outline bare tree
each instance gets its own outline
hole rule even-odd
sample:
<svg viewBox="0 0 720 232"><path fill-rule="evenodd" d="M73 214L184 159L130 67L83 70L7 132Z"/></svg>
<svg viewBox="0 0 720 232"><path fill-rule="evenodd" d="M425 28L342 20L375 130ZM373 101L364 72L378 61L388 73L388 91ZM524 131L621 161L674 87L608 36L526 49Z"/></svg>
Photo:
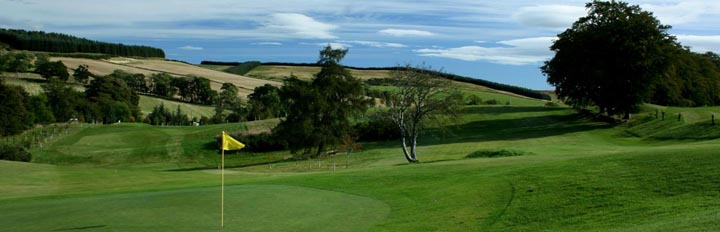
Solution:
<svg viewBox="0 0 720 232"><path fill-rule="evenodd" d="M459 114L462 106L462 95L459 93L448 88L451 82L450 80L440 77L438 72L422 66L416 67L412 67L408 65L394 72L392 76L394 83L397 89L385 93L384 99L386 105L389 109L385 113L398 127L400 131L402 148L406 159L412 163L418 162L416 151L417 140L418 135L430 124L444 129L447 121L455 121L459 118Z"/></svg>

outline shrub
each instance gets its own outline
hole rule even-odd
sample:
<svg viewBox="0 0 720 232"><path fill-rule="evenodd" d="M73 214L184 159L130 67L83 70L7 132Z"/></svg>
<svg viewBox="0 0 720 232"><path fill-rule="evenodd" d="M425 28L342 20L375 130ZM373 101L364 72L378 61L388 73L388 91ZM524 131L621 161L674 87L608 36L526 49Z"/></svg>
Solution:
<svg viewBox="0 0 720 232"><path fill-rule="evenodd" d="M28 152L26 147L19 145L1 144L0 147L0 160L20 161L25 162L30 162L32 157L30 153Z"/></svg>
<svg viewBox="0 0 720 232"><path fill-rule="evenodd" d="M532 153L524 151L518 150L499 149L501 150L479 150L471 153L464 157L467 158L490 158L503 157L520 156L532 154Z"/></svg>
<svg viewBox="0 0 720 232"><path fill-rule="evenodd" d="M356 124L354 130L356 131L359 141L384 141L395 140L400 138L400 134L395 124L392 120L376 115L370 115L370 120L366 121Z"/></svg>
<svg viewBox="0 0 720 232"><path fill-rule="evenodd" d="M500 103L495 99L489 99L491 100L486 100L484 103L488 105L497 105Z"/></svg>
<svg viewBox="0 0 720 232"><path fill-rule="evenodd" d="M544 106L549 107L559 107L559 104L555 102L550 101L544 104L546 105Z"/></svg>
<svg viewBox="0 0 720 232"><path fill-rule="evenodd" d="M483 103L483 99L475 95L471 95L467 97L466 105L479 105Z"/></svg>

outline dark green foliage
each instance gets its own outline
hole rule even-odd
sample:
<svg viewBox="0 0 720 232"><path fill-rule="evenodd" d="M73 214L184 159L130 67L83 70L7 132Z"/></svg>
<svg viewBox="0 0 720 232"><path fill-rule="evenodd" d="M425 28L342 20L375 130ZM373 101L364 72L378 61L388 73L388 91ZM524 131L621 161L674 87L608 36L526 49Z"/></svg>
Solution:
<svg viewBox="0 0 720 232"><path fill-rule="evenodd" d="M170 74L166 73L157 73L150 76L150 89L151 93L157 96L165 98L170 98L174 97L178 90L171 84L173 78Z"/></svg>
<svg viewBox="0 0 720 232"><path fill-rule="evenodd" d="M489 105L497 105L500 103L495 99L488 99L490 100L486 100L484 103L484 104Z"/></svg>
<svg viewBox="0 0 720 232"><path fill-rule="evenodd" d="M678 49L673 55L673 59L668 67L667 71L661 80L657 81L651 85L651 91L648 101L652 103L661 105L684 106L701 106L716 105L720 104L720 71L716 62L714 53L698 54L685 49Z"/></svg>
<svg viewBox="0 0 720 232"><path fill-rule="evenodd" d="M396 140L400 139L400 133L396 125L393 121L388 118L377 115L369 115L369 120L361 122L355 125L355 132L357 135L359 141L367 142L372 141L387 141Z"/></svg>
<svg viewBox="0 0 720 232"><path fill-rule="evenodd" d="M391 86L395 84L395 83L394 79L386 78L372 78L365 80L365 82L367 85L378 86Z"/></svg>
<svg viewBox="0 0 720 232"><path fill-rule="evenodd" d="M80 93L68 86L63 82L56 79L51 79L47 84L43 86L44 94L47 98L48 104L56 121L61 122L66 122L71 119L79 116L75 108L81 108L90 113L92 109L80 106L85 106L80 102L83 100ZM87 114L92 118L91 114Z"/></svg>
<svg viewBox="0 0 720 232"><path fill-rule="evenodd" d="M226 72L240 75L244 75L246 74L255 68L261 65L262 63L258 61L248 61L250 62L246 62L240 63L232 67L228 68L224 70Z"/></svg>
<svg viewBox="0 0 720 232"><path fill-rule="evenodd" d="M26 147L22 145L18 144L0 144L0 160L18 161L25 162L30 162L33 156L28 152Z"/></svg>
<svg viewBox="0 0 720 232"><path fill-rule="evenodd" d="M473 94L473 95L468 96L465 103L467 105L478 105L483 104L483 99L478 96Z"/></svg>
<svg viewBox="0 0 720 232"><path fill-rule="evenodd" d="M559 104L555 102L550 101L544 104L546 105L544 106L549 107L557 107L561 106Z"/></svg>
<svg viewBox="0 0 720 232"><path fill-rule="evenodd" d="M31 112L28 111L26 107L29 96L27 92L25 92L23 88L18 86L12 86L6 85L0 78L0 136L4 136L17 134L29 128L33 125L33 118Z"/></svg>
<svg viewBox="0 0 720 232"><path fill-rule="evenodd" d="M280 97L278 88L269 84L264 84L266 85L256 87L253 93L248 96L248 105L249 109L248 116L248 120L258 120L278 117L286 113L285 107L282 103Z"/></svg>
<svg viewBox="0 0 720 232"><path fill-rule="evenodd" d="M139 93L151 94L151 87L149 82L145 75L140 73L136 74L129 73L122 70L116 70L108 76L112 76L111 77L123 80L127 85L129 87L133 90Z"/></svg>
<svg viewBox="0 0 720 232"><path fill-rule="evenodd" d="M11 29L0 29L0 42L4 43L15 49L22 50L41 51L63 53L99 53L122 56L151 57L165 57L164 51L160 49L146 46L140 46L116 44L94 41L73 36L57 33L47 33L40 31L30 31Z"/></svg>
<svg viewBox="0 0 720 232"><path fill-rule="evenodd" d="M34 123L39 124L49 124L55 122L55 118L50 107L49 108L47 96L44 94L40 94L35 96L30 96L28 104L28 109L32 114Z"/></svg>
<svg viewBox="0 0 720 232"><path fill-rule="evenodd" d="M666 33L670 27L662 24L648 12L641 10L639 6L631 6L623 2L608 2L594 1L587 4L588 15L575 22L572 27L561 33L550 48L557 54L541 68L549 83L556 87L556 93L569 104L576 107L595 105L599 107L601 112L606 112L611 115L620 114L628 115L638 107L649 93L651 84L659 80L666 71L673 51L677 49L675 38Z"/></svg>
<svg viewBox="0 0 720 232"><path fill-rule="evenodd" d="M501 149L497 150L481 150L473 152L464 157L467 158L489 158L504 157L519 156L528 155L532 155L532 153L524 151L519 150L505 149Z"/></svg>
<svg viewBox="0 0 720 232"><path fill-rule="evenodd" d="M29 72L32 66L32 61L35 57L31 54L26 52L8 52L3 54L0 51L0 72L4 71L7 72Z"/></svg>
<svg viewBox="0 0 720 232"><path fill-rule="evenodd" d="M160 106L155 106L153 110L146 118L145 122L152 125L188 125L189 123L188 116L182 112L179 105L173 114L170 109L167 109L162 102Z"/></svg>
<svg viewBox="0 0 720 232"><path fill-rule="evenodd" d="M89 70L87 65L82 64L77 67L74 71L73 76L75 80L79 83L86 84L88 83L89 79L92 75L92 74Z"/></svg>
<svg viewBox="0 0 720 232"><path fill-rule="evenodd" d="M362 81L353 77L350 72L337 63L346 55L347 50L335 50L328 46L320 52L320 57L318 63L323 65L322 69L316 76L311 83L305 82L293 77L286 79L285 84L280 91L280 95L288 104L288 115L273 131L284 138L292 151L303 149L308 153L311 148L316 147L316 155L320 155L327 147L337 145L344 136L351 133L352 129L350 119L364 112L372 101L364 96L364 89Z"/></svg>
<svg viewBox="0 0 720 232"><path fill-rule="evenodd" d="M67 67L60 61L53 62L40 62L38 65L36 62L36 73L40 74L43 77L47 79L56 78L63 81L67 81L69 77L69 72L68 74Z"/></svg>
<svg viewBox="0 0 720 232"><path fill-rule="evenodd" d="M221 92L214 101L215 103L215 114L211 120L215 123L220 123L232 120L232 122L236 122L240 120L240 118L235 116L229 118L225 116L224 112L227 110L237 111L237 108L241 107L241 101L238 95L238 88L234 85L230 83L223 83L223 85L221 88Z"/></svg>
<svg viewBox="0 0 720 232"><path fill-rule="evenodd" d="M102 122L109 123L120 121L126 121L133 122L141 118L140 111L138 106L139 100L139 96L131 89L127 85L123 80L112 76L97 77L92 81L85 92L86 99L98 109L99 109L102 115Z"/></svg>

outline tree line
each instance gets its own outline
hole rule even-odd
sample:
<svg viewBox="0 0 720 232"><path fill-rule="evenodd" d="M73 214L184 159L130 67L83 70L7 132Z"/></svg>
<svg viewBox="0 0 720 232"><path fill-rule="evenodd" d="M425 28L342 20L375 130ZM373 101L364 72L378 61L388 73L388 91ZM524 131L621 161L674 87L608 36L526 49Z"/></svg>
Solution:
<svg viewBox="0 0 720 232"><path fill-rule="evenodd" d="M164 58L165 54L162 49L146 46L129 45L101 42L59 33L48 33L41 31L30 31L15 29L4 29L0 28L0 43L4 43L14 49L23 50L52 52L65 53L101 53L119 56L152 57L157 57Z"/></svg>
<svg viewBox="0 0 720 232"><path fill-rule="evenodd" d="M522 87L505 84L474 78L457 75L433 70L429 70L436 76L460 82L484 86L489 88L514 93L519 95L542 100L551 100L551 98L548 94ZM262 63L257 61L241 62L202 61L201 64L210 65L234 66L234 67L224 71L242 75L243 75L250 71L254 68L261 65L276 66L298 66L323 67L323 64L317 63L298 63L276 62L264 62ZM410 70L416 67L403 67L399 66L393 67L363 67L341 66L348 69L363 70L378 70L393 71L406 69L406 71L422 71L420 70Z"/></svg>

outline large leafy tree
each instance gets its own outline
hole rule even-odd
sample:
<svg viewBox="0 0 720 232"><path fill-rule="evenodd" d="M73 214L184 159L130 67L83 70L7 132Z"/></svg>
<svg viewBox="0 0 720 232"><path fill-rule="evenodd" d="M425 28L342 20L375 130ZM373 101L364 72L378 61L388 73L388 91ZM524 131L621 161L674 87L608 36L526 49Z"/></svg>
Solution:
<svg viewBox="0 0 720 232"><path fill-rule="evenodd" d="M96 105L102 114L102 119L106 124L120 120L132 122L140 118L140 111L138 106L139 102L139 97L123 80L109 76L95 78L89 85L85 92L85 96L90 103Z"/></svg>
<svg viewBox="0 0 720 232"><path fill-rule="evenodd" d="M288 101L288 115L278 126L275 131L286 139L290 148L295 149L316 147L316 156L322 154L327 147L335 145L341 142L343 136L351 132L351 118L355 117L364 112L371 103L371 100L365 97L362 81L354 77L339 63L347 53L347 49L333 49L327 45L320 53L319 64L323 67L310 84L292 77L288 79L280 92L281 96Z"/></svg>
<svg viewBox="0 0 720 232"><path fill-rule="evenodd" d="M4 115L0 119L0 136L11 135L19 133L31 127L33 123L32 120L32 114L26 109L26 103L29 98L28 92L27 94L22 87L16 86L12 86L4 84L3 79L0 79L0 115Z"/></svg>
<svg viewBox="0 0 720 232"><path fill-rule="evenodd" d="M36 72L46 79L57 78L63 81L67 81L69 77L69 72L68 74L67 67L60 61L51 62L49 61L43 61L36 65Z"/></svg>
<svg viewBox="0 0 720 232"><path fill-rule="evenodd" d="M556 87L556 93L574 107L598 106L601 112L612 115L623 114L627 117L649 94L650 86L665 73L673 51L677 49L675 38L666 32L671 27L661 24L650 12L644 11L638 6L620 2L593 1L587 4L588 15L579 19L568 29L561 33L551 47L556 55L541 68L550 84Z"/></svg>
<svg viewBox="0 0 720 232"><path fill-rule="evenodd" d="M248 102L250 109L248 117L255 120L279 117L284 112L284 108L280 98L279 92L279 88L276 87L269 84L264 84L266 85L256 87L253 93L248 96Z"/></svg>

